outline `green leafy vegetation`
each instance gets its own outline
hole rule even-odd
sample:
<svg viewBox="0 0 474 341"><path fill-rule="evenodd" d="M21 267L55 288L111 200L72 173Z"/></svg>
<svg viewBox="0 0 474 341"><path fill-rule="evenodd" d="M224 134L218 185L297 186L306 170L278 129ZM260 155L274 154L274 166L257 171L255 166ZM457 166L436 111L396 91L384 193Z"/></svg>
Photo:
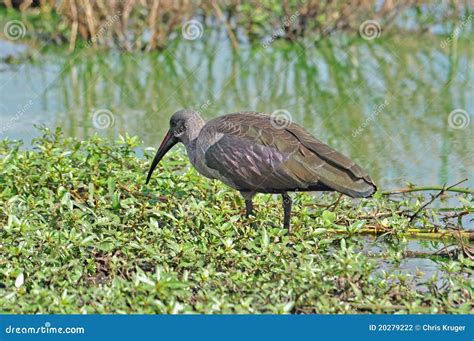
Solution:
<svg viewBox="0 0 474 341"><path fill-rule="evenodd" d="M214 1L147 2L135 0L111 2L107 1L92 2L47 0L36 2L19 0L14 2L8 1L0 4L0 27L13 19L20 20L25 27L25 37L33 42L63 44L69 45L70 50L86 47L101 48L115 47L125 50L159 50L168 47L173 40L180 39L183 30L196 35L193 39L203 34L204 28L219 28L225 30L233 47L238 51L240 43L246 40L261 42L267 45L277 39L302 42L304 38L318 42L336 32L348 32L353 35L358 35L363 22L369 20L378 22L368 30L387 33L391 31L416 33L429 32L433 26L442 26L444 34L451 31L471 14L468 3L454 1L442 3L426 1L370 1L358 2L336 1L302 1L254 0L242 2L234 0L222 2Z"/></svg>
<svg viewBox="0 0 474 341"><path fill-rule="evenodd" d="M36 139L32 150L22 150L20 142L4 140L0 145L0 308L2 313L319 313L399 312L420 313L467 313L472 311L473 285L473 261L459 253L454 257L435 256L431 258L439 267L439 272L424 280L421 272L409 274L397 271L406 254L408 218L398 213L401 206L413 205L413 211L421 205L420 201L407 199L397 203L380 196L374 200L353 201L342 198L337 205L327 206L337 197L329 195L321 197L317 206L313 197L302 193L296 194L292 236L280 227L281 201L266 195L257 196L257 216L250 221L242 218L243 204L238 193L198 175L179 151L166 158L149 186L143 185L150 155L138 158L136 151L141 142L135 137L122 137L115 144L96 136L84 141L63 137L59 130L54 132L44 129L42 137ZM384 248L376 257L363 249L366 241L358 232L377 221L391 230L382 237ZM433 230L428 213L421 212L419 231ZM472 207L472 196L463 194L464 205ZM366 218L370 212L378 212L379 218Z"/></svg>

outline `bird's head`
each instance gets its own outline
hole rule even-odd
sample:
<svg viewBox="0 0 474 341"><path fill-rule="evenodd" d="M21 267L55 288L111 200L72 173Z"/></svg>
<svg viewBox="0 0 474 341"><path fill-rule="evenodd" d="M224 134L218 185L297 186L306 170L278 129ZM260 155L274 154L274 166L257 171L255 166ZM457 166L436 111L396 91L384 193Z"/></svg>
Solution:
<svg viewBox="0 0 474 341"><path fill-rule="evenodd" d="M195 111L187 109L176 111L170 118L170 127L161 144L156 154L149 170L146 182L148 184L152 174L157 165L163 157L173 146L179 142L185 143L185 145L196 139L205 123L199 113Z"/></svg>

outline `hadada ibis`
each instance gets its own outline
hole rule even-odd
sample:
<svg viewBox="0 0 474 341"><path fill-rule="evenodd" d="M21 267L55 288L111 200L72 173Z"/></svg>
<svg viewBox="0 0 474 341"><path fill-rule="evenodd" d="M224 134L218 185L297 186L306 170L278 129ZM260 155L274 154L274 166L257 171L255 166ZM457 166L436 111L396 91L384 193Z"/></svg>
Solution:
<svg viewBox="0 0 474 341"><path fill-rule="evenodd" d="M155 168L166 153L179 141L184 144L190 161L199 173L211 179L217 179L240 192L246 201L246 217L252 214L253 208L252 199L256 193L275 193L283 195L284 225L291 233L290 222L292 202L288 192L299 191L336 191L352 197L362 198L371 196L376 190L376 186L368 174L354 162L317 139L300 126L290 121L275 124L273 116L255 112L240 112L224 115L211 120L206 123L198 112L190 110L179 110L173 114L170 120L170 127L159 148L149 170L146 182L147 185Z"/></svg>

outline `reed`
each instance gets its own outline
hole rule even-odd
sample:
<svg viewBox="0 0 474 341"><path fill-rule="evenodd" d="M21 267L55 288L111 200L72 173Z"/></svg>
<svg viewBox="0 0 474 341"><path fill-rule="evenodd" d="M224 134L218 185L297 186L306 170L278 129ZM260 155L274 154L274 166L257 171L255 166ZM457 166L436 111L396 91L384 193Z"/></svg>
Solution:
<svg viewBox="0 0 474 341"><path fill-rule="evenodd" d="M26 21L31 16L42 16L47 19L53 14L59 18L59 24L54 26L55 32L50 32L51 36L61 36L56 41L68 43L72 51L81 45L94 48L115 47L126 50L150 50L161 49L169 45L172 40L180 37L179 31L187 21L194 19L199 21L203 27L210 26L218 26L224 28L234 49L238 50L243 36L251 40L261 40L265 45L277 39L284 39L294 41L307 37L317 40L339 31L348 31L358 35L362 23L368 20L373 20L378 24L370 28L370 34L376 34L394 29L407 29L404 18L406 13L411 12L411 17L416 19L416 25L411 25L409 31L428 31L433 22L440 23L450 20L458 20L465 17L471 1L467 0L433 5L428 1L414 0L390 1L361 0L345 1L327 1L311 0L302 2L289 0L254 1L230 0L226 1L156 0L98 0L94 1L82 0L5 0L2 5L12 10L16 10L29 14L21 18ZM44 20L32 20L32 26L45 25Z"/></svg>

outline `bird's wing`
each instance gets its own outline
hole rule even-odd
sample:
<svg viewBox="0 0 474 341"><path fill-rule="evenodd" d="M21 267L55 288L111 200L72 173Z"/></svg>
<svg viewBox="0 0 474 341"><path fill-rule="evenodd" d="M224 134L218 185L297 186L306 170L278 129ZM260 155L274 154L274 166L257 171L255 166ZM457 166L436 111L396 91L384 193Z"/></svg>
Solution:
<svg viewBox="0 0 474 341"><path fill-rule="evenodd" d="M296 124L291 123L284 129L289 133L293 135L303 146L314 154L307 160L315 158L324 162L324 166L318 171L321 176L321 181L338 191L353 197L367 197L374 193L377 189L375 184L368 174L358 165L347 157L333 149L311 135L301 127Z"/></svg>
<svg viewBox="0 0 474 341"><path fill-rule="evenodd" d="M363 179L372 185L373 182L369 175L358 165L347 157L333 149L311 135L301 127L293 123L285 129L290 133L294 135L298 140L301 143L307 148L319 156L323 160L341 169L346 171L349 175L355 179Z"/></svg>
<svg viewBox="0 0 474 341"><path fill-rule="evenodd" d="M316 184L319 181L317 177L310 178L314 175L303 163L291 158L289 154L242 137L234 135L223 135L221 139L208 148L205 154L206 162L207 166L218 171L220 175L230 182L234 184L237 189L246 190L257 190L267 192L274 192L307 188L307 180L310 179L310 183Z"/></svg>
<svg viewBox="0 0 474 341"><path fill-rule="evenodd" d="M268 115L256 113L237 113L219 117L209 122L205 129L221 136L218 140L207 149L205 156L208 167L215 169L224 177L231 179L237 187L244 189L253 189L262 191L305 190L335 190L356 197L371 195L375 190L375 186L369 176L357 165L349 159L313 137L301 127L291 122L275 124Z"/></svg>

